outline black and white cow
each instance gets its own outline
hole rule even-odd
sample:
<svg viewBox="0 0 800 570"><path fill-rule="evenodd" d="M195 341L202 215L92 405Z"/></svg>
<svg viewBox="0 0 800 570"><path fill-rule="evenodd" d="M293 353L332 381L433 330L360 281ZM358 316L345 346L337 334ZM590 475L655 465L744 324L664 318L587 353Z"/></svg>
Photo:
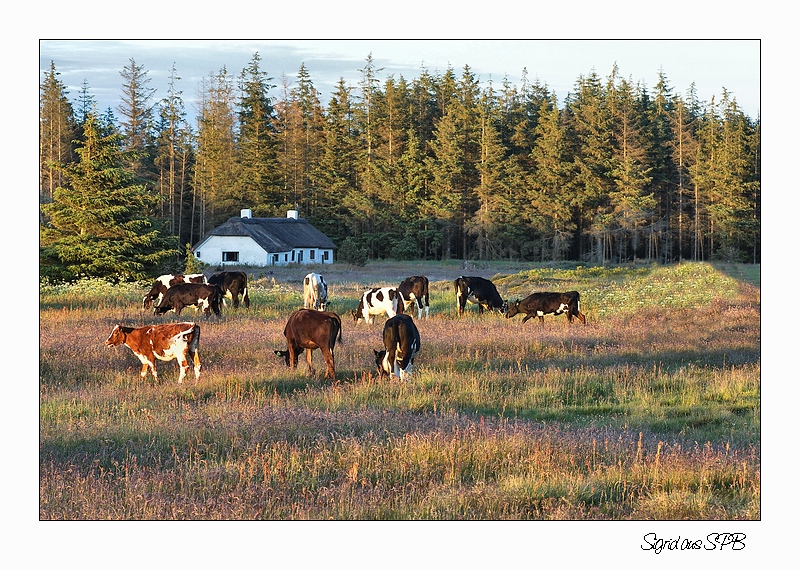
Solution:
<svg viewBox="0 0 800 570"><path fill-rule="evenodd" d="M397 288L387 287L374 288L364 292L360 300L359 305L356 311L351 311L355 323L358 323L359 319L364 319L368 324L372 324L376 315L386 314L390 318L400 314L404 313L404 303L402 295Z"/></svg>
<svg viewBox="0 0 800 570"><path fill-rule="evenodd" d="M233 308L239 308L239 297L240 293L245 307L249 308L250 302L248 293L247 274L240 271L223 271L213 275L208 279L208 283L219 285L223 294L223 302L225 297L230 297L233 301Z"/></svg>
<svg viewBox="0 0 800 570"><path fill-rule="evenodd" d="M500 296L495 285L489 280L480 277L470 276L461 276L454 281L459 316L464 314L466 303L478 304L479 308L479 314L483 313L484 309L491 310L497 310L504 314L508 305Z"/></svg>
<svg viewBox="0 0 800 570"><path fill-rule="evenodd" d="M386 321L383 332L383 341L385 350L374 350L376 365L380 376L386 375L395 376L402 380L410 379L413 369L414 360L421 347L421 340L418 330L410 316L406 314L399 314Z"/></svg>
<svg viewBox="0 0 800 570"><path fill-rule="evenodd" d="M312 308L321 311L326 311L328 304L328 290L326 282L321 274L314 273L310 273L305 276L303 283L304 297L304 308Z"/></svg>
<svg viewBox="0 0 800 570"><path fill-rule="evenodd" d="M153 304L158 305L161 301L163 296L170 287L180 283L208 283L204 274L200 273L198 274L167 274L159 276L155 281L150 291L143 297L143 309L149 309Z"/></svg>
<svg viewBox="0 0 800 570"><path fill-rule="evenodd" d="M429 315L429 281L427 277L419 275L406 278L399 284L398 291L403 295L404 305L404 312L408 312L412 303L415 303L418 313L418 318L422 318L423 308L425 313L426 320Z"/></svg>
<svg viewBox="0 0 800 570"><path fill-rule="evenodd" d="M509 304L505 316L509 318L521 313L526 315L523 319L523 323L534 316L539 318L540 323L544 323L544 315L550 314L557 315L566 313L569 324L577 317L582 323L586 325L586 317L580 310L580 295L576 290L563 293L557 292L536 292L521 300Z"/></svg>
<svg viewBox="0 0 800 570"><path fill-rule="evenodd" d="M220 316L220 306L223 295L221 288L214 284L180 283L169 288L159 304L154 310L154 315L162 315L173 309L179 316L183 307L193 305L202 310L207 319L212 310L216 316Z"/></svg>

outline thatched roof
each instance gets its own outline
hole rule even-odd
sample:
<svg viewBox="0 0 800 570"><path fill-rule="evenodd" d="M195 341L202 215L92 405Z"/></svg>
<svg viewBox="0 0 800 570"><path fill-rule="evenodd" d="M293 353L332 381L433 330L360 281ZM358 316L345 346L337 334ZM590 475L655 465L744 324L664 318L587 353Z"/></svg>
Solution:
<svg viewBox="0 0 800 570"><path fill-rule="evenodd" d="M298 248L334 249L338 247L323 233L302 218L257 218L233 217L208 233L204 240L211 236L249 236L261 247L268 252L283 252Z"/></svg>

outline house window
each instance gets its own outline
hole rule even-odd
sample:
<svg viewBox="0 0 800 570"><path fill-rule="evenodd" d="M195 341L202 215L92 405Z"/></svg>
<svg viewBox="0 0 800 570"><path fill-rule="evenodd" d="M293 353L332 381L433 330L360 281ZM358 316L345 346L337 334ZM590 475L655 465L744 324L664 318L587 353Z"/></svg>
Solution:
<svg viewBox="0 0 800 570"><path fill-rule="evenodd" d="M222 262L239 262L239 252L237 251L233 252L229 251L222 251Z"/></svg>
<svg viewBox="0 0 800 570"><path fill-rule="evenodd" d="M298 260L297 258L298 263L302 263L303 261L303 256L304 252L301 250L299 251L298 252Z"/></svg>
<svg viewBox="0 0 800 570"><path fill-rule="evenodd" d="M309 253L310 260L314 260L315 258L315 256L316 250L311 249Z"/></svg>
<svg viewBox="0 0 800 570"><path fill-rule="evenodd" d="M329 259L329 250L325 250L324 252L323 250L323 261L328 261Z"/></svg>
<svg viewBox="0 0 800 570"><path fill-rule="evenodd" d="M278 254L273 254L272 256L272 260L273 264L278 262L279 258Z"/></svg>
<svg viewBox="0 0 800 570"><path fill-rule="evenodd" d="M195 254L196 257L199 258L201 257L201 253L200 251L196 251Z"/></svg>
<svg viewBox="0 0 800 570"><path fill-rule="evenodd" d="M288 262L288 254L284 254L284 261L287 262Z"/></svg>
<svg viewBox="0 0 800 570"><path fill-rule="evenodd" d="M292 262L296 261L295 260L295 252L293 249L292 254Z"/></svg>

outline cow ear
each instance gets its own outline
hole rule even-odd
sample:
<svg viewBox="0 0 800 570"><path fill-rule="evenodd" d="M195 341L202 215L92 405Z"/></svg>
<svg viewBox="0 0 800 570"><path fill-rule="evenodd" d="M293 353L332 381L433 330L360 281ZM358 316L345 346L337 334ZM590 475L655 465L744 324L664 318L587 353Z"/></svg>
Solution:
<svg viewBox="0 0 800 570"><path fill-rule="evenodd" d="M282 356L282 352L284 352L279 350L274 350L275 355L278 356Z"/></svg>
<svg viewBox="0 0 800 570"><path fill-rule="evenodd" d="M373 349L374 353L376 357L379 355L380 351Z"/></svg>

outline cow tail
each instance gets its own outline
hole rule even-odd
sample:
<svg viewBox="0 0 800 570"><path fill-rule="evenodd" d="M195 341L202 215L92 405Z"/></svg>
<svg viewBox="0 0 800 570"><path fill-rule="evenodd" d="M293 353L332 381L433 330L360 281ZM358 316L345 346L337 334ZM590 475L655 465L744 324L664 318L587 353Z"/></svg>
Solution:
<svg viewBox="0 0 800 570"><path fill-rule="evenodd" d="M189 348L193 353L197 351L199 345L200 333L200 325L195 324L191 331L192 333L192 338L189 344Z"/></svg>

